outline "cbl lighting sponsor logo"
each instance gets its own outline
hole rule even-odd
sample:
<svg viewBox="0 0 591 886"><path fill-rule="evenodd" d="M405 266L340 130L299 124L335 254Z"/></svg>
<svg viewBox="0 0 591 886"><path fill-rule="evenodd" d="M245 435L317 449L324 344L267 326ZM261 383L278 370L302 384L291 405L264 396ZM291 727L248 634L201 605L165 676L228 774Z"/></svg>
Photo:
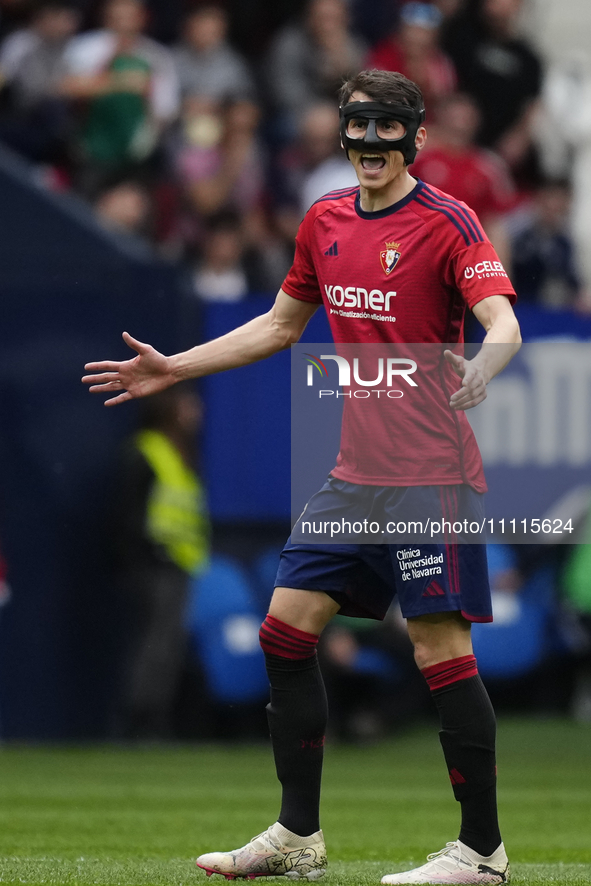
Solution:
<svg viewBox="0 0 591 886"><path fill-rule="evenodd" d="M394 383L404 382L411 387L418 387L417 382L411 377L418 368L416 361L405 358L377 358L376 377L368 380L360 377L359 358L354 358L352 362L340 355L328 354L317 356L305 353L307 360L307 387L313 387L315 377L315 369L322 379L328 378L328 370L325 361L334 361L338 368L338 384L340 388L352 388L351 373L354 383L360 387L352 390L319 389L319 398L333 396L360 399L370 399L373 395L379 398L383 395L390 399L401 399L404 395L404 391L393 387ZM379 388L383 383L385 387Z"/></svg>
<svg viewBox="0 0 591 886"><path fill-rule="evenodd" d="M486 260L479 263L475 266L469 266L465 268L464 275L466 279L471 279L475 277L480 280L481 279L493 277L506 277L508 276L501 262L495 260L494 262Z"/></svg>

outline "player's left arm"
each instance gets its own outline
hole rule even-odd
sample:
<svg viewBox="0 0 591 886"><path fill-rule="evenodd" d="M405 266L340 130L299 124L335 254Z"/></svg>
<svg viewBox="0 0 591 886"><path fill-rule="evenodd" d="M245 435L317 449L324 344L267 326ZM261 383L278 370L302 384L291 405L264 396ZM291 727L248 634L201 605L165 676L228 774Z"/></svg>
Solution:
<svg viewBox="0 0 591 886"><path fill-rule="evenodd" d="M450 397L450 406L456 410L465 410L476 406L486 398L486 386L510 361L520 348L521 336L518 322L509 299L503 295L494 295L483 299L475 304L472 311L487 332L480 351L471 361L447 349L443 354L462 381L461 387Z"/></svg>

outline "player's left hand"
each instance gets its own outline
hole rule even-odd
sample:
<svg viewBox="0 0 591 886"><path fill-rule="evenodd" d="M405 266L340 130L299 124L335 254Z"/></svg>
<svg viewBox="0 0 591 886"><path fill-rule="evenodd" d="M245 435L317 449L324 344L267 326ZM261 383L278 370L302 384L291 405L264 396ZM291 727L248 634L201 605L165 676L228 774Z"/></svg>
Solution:
<svg viewBox="0 0 591 886"><path fill-rule="evenodd" d="M461 388L451 396L449 404L452 409L459 410L466 410L477 405L485 399L487 395L485 379L480 368L474 362L454 353L449 350L444 350L444 356L455 372L462 380Z"/></svg>

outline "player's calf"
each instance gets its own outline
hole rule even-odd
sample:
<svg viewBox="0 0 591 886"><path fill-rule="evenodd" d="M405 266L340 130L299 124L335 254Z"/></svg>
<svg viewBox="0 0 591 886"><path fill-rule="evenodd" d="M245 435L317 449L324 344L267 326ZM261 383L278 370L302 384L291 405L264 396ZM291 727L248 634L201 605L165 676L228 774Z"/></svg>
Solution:
<svg viewBox="0 0 591 886"><path fill-rule="evenodd" d="M316 653L318 635L299 630L268 614L259 632L270 684L270 704L266 707L277 775L282 787L282 801L278 821L292 833L303 835L317 833L320 827L319 808L324 742L328 714L326 695Z"/></svg>

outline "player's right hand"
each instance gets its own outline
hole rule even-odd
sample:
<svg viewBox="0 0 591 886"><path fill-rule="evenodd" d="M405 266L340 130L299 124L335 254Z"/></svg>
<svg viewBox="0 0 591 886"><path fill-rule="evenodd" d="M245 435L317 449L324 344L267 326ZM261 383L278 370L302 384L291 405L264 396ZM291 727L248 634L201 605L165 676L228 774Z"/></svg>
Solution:
<svg viewBox="0 0 591 886"><path fill-rule="evenodd" d="M82 382L89 385L90 393L114 393L117 395L105 401L105 406L113 406L135 398L144 397L166 389L176 382L169 368L169 358L155 350L151 345L138 341L125 331L122 336L127 345L137 352L137 356L126 361L103 361L84 364L86 369L90 374L82 377Z"/></svg>

